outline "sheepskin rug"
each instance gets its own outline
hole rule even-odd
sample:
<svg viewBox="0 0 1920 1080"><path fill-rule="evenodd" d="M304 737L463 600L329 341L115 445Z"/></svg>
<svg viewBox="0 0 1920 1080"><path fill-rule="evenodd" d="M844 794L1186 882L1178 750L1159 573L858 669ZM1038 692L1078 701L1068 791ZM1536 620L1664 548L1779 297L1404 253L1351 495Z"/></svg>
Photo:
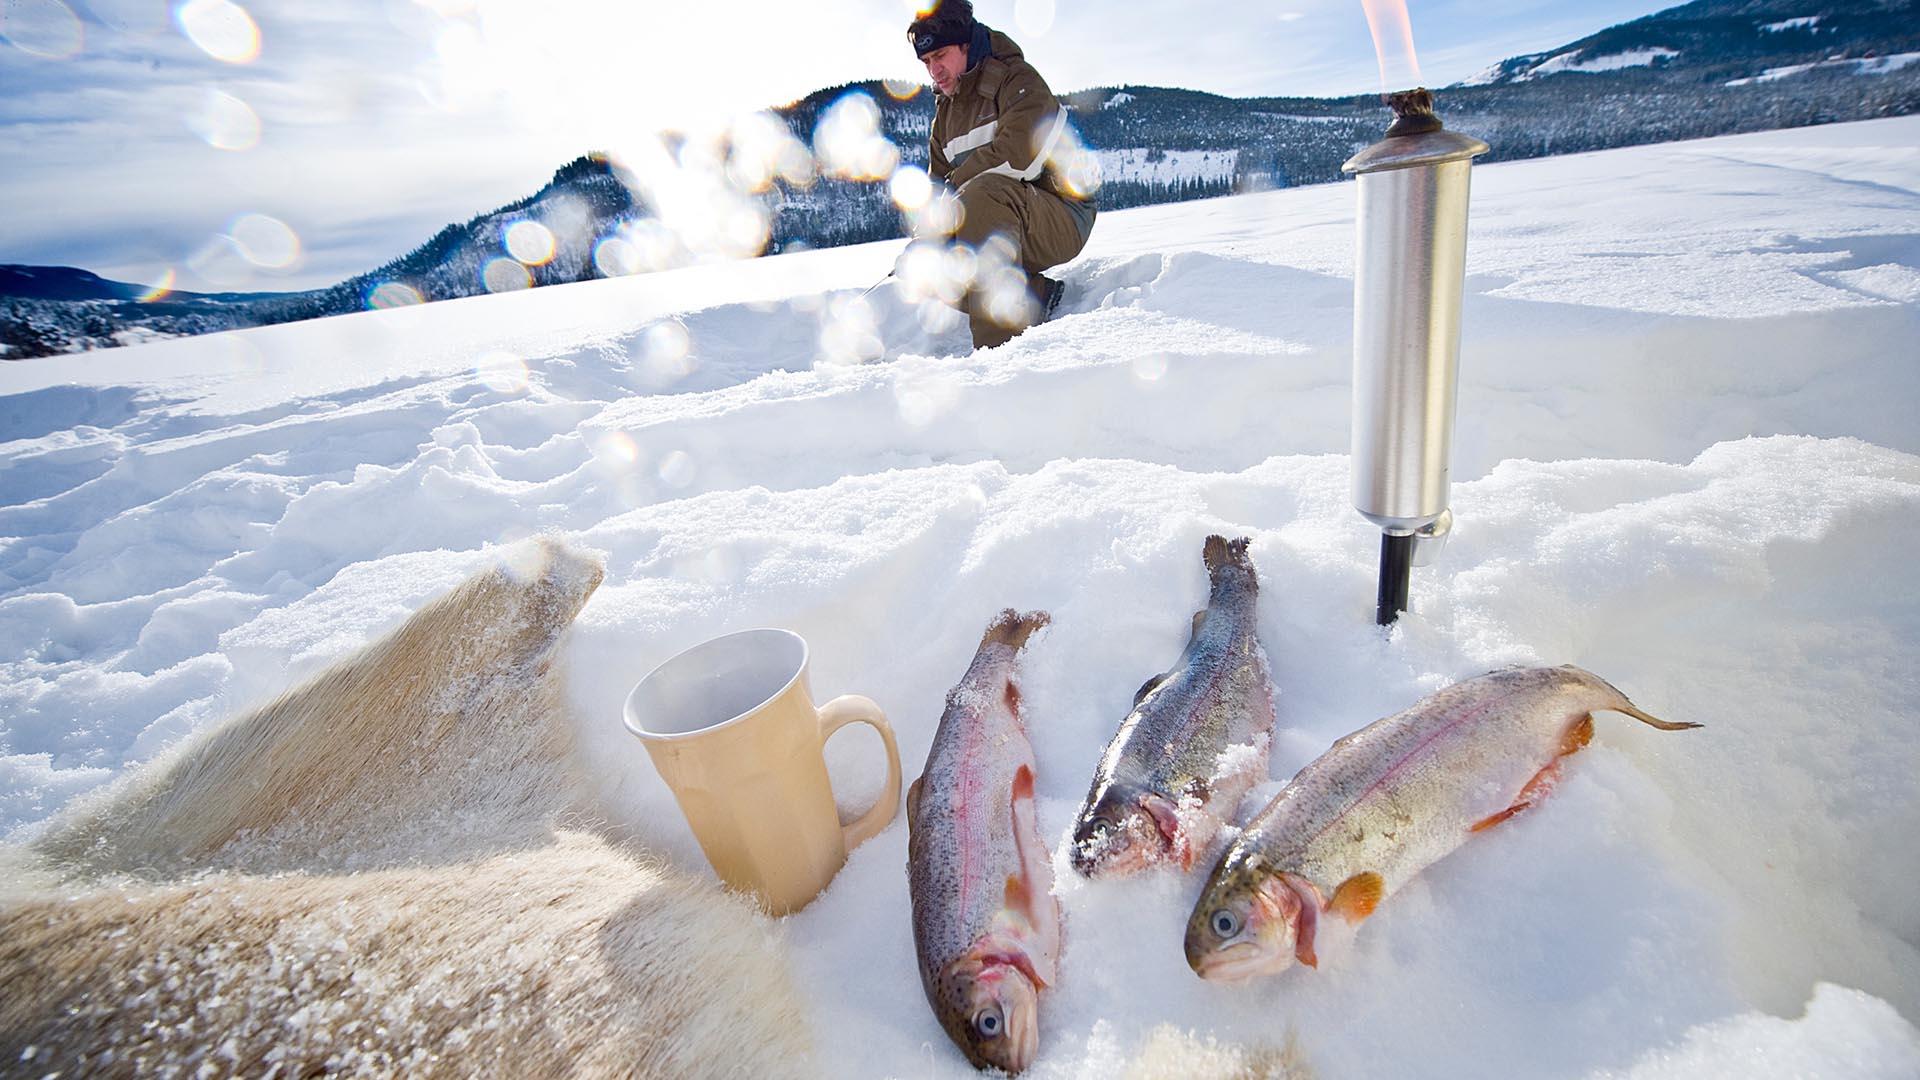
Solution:
<svg viewBox="0 0 1920 1080"><path fill-rule="evenodd" d="M26 847L1 852L0 1063L22 1075L476 1076L793 1076L813 1073L813 1059L778 928L744 900L570 822L577 794L556 648L603 574L599 560L545 538L518 546L380 640L260 709L192 739L65 812Z"/></svg>

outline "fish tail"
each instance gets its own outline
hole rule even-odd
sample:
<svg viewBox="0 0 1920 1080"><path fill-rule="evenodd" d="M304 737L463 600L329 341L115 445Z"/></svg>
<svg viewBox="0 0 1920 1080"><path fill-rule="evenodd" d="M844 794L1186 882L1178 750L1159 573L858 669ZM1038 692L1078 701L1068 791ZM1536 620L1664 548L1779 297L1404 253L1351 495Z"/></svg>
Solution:
<svg viewBox="0 0 1920 1080"><path fill-rule="evenodd" d="M1044 611L1033 611L1021 613L1012 608L1006 608L990 622L981 641L981 648L993 644L1001 644L1015 650L1021 649L1032 633L1049 624L1051 615Z"/></svg>
<svg viewBox="0 0 1920 1080"><path fill-rule="evenodd" d="M1206 538L1203 550L1203 560L1210 575L1217 576L1224 569L1231 568L1245 571L1250 581L1254 576L1254 568L1248 553L1251 538L1243 537L1229 541L1221 535L1215 534Z"/></svg>
<svg viewBox="0 0 1920 1080"><path fill-rule="evenodd" d="M1673 731L1700 728L1702 724L1691 722L1671 722L1660 719L1638 708L1619 690L1605 680L1590 672L1572 665L1564 665L1564 669L1575 674L1609 696L1612 700L1600 707L1630 716L1660 730Z"/></svg>
<svg viewBox="0 0 1920 1080"><path fill-rule="evenodd" d="M1697 728L1705 726L1695 722L1670 722L1662 720L1636 708L1623 700L1622 704L1614 707L1614 711L1628 715L1660 730L1673 731Z"/></svg>

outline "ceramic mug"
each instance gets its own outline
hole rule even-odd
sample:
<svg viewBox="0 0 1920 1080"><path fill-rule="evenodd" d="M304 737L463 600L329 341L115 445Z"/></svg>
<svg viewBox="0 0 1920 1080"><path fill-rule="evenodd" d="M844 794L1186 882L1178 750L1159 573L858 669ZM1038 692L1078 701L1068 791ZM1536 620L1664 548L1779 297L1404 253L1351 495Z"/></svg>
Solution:
<svg viewBox="0 0 1920 1080"><path fill-rule="evenodd" d="M781 628L738 631L697 645L660 664L632 689L624 706L625 726L642 741L660 774L670 786L707 859L728 887L752 892L766 911L780 915L802 908L830 883L852 848L881 831L892 820L899 802L901 772L894 735L881 709L869 698L847 694L815 707L808 684L808 647L799 635ZM887 758L887 779L877 804L846 826L840 823L823 754L826 740L842 726L866 722L881 734Z"/></svg>

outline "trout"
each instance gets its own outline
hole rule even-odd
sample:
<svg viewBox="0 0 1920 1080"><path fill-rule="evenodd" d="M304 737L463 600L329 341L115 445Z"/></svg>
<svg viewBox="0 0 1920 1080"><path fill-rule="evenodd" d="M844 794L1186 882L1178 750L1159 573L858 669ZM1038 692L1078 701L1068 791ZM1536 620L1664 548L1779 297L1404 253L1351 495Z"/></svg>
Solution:
<svg viewBox="0 0 1920 1080"><path fill-rule="evenodd" d="M1045 612L1019 614L1008 608L990 624L964 677L950 692L922 776L911 785L907 798L908 868L914 937L925 995L945 1032L974 1065L1018 1073L1030 1065L1038 1050L1038 993L1056 979L1061 932L1048 851L1041 840L1034 803L1034 757L1021 714L1016 661L1030 634L1049 622Z"/></svg>
<svg viewBox="0 0 1920 1080"><path fill-rule="evenodd" d="M1203 979L1236 980L1282 971L1295 961L1316 967L1315 931L1324 913L1358 924L1383 898L1476 833L1504 821L1544 798L1559 776L1563 759L1591 741L1594 710L1615 711L1668 732L1701 726L1660 720L1638 709L1616 688L1585 670L1570 666L1502 669L1443 689L1406 710L1347 735L1298 773L1236 839L1216 865L1188 921L1184 945L1189 964Z"/></svg>
<svg viewBox="0 0 1920 1080"><path fill-rule="evenodd" d="M1275 714L1268 660L1256 637L1257 578L1243 538L1230 542L1217 535L1207 537L1202 556L1210 578L1209 606L1194 615L1190 640L1175 667L1143 684L1130 711L1102 757L1073 831L1072 865L1085 876L1119 875L1169 861L1189 870L1251 787L1266 779Z"/></svg>

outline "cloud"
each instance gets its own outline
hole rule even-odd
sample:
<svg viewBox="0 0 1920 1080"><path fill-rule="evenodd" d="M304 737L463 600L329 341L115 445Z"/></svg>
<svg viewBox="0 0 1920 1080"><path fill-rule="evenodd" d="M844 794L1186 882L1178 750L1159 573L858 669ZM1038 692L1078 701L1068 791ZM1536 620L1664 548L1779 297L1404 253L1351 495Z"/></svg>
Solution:
<svg viewBox="0 0 1920 1080"><path fill-rule="evenodd" d="M0 137L8 148L0 179L0 261L80 264L94 270L180 263L243 212L272 214L306 238L306 262L257 287L303 287L328 283L408 250L442 225L530 194L564 161L666 127L700 126L859 78L925 78L903 38L911 0L836 0L808 7L781 0L654 5L618 0L238 0L260 30L259 56L246 63L223 62L189 40L155 0L81 0L62 6L82 23L83 46L62 60L0 43ZM1344 95L1379 90L1373 51L1358 0L1300 0L1281 12L1214 0L1170 8L1156 0L1054 0L1052 19L1015 19L1015 0L977 0L982 20L1013 32L1056 91L1126 83L1178 86L1233 95ZM1544 0L1497 0L1494 6L1454 0L1413 11L1430 85L1455 81L1504 56L1549 47L1654 9L1653 3L1607 0L1574 13ZM185 277L181 288L213 287Z"/></svg>

